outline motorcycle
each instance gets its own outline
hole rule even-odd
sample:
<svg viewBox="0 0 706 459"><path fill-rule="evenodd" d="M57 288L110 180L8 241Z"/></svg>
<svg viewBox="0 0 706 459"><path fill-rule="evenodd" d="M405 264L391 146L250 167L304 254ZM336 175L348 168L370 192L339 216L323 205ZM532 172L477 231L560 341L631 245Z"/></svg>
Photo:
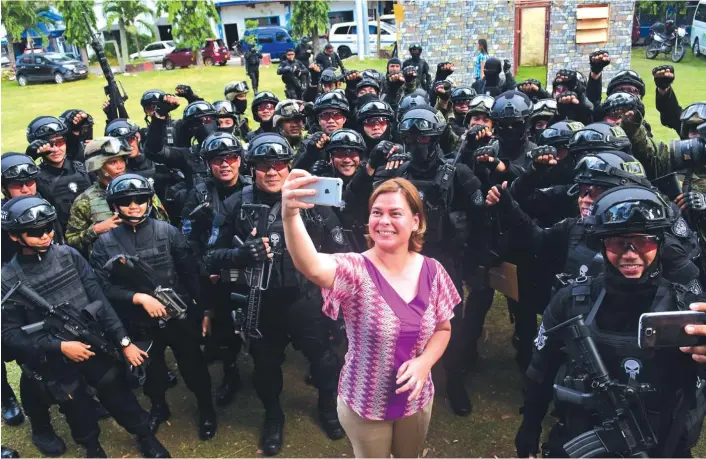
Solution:
<svg viewBox="0 0 706 459"><path fill-rule="evenodd" d="M667 25L660 23L655 23L651 28L650 34L651 40L646 49L646 59L655 59L660 52L666 54L670 55L672 61L676 63L681 61L685 55L688 42L686 30L685 26L678 26L675 31L672 21L667 21Z"/></svg>

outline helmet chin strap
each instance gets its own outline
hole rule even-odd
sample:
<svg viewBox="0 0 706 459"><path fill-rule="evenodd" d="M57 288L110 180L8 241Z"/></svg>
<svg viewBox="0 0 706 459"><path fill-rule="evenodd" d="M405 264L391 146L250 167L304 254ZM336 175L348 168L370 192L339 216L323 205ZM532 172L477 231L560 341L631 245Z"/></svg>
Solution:
<svg viewBox="0 0 706 459"><path fill-rule="evenodd" d="M41 259L42 254L46 253L49 249L53 243L53 239L48 246L44 247L44 246L40 247L29 245L21 234L20 234L17 242L21 247L29 250L33 252Z"/></svg>

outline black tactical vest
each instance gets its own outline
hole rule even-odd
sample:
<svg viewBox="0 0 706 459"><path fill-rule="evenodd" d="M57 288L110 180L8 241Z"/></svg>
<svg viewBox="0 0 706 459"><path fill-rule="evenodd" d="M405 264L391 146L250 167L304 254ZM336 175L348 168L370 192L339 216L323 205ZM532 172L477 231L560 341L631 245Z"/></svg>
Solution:
<svg viewBox="0 0 706 459"><path fill-rule="evenodd" d="M59 221L65 223L68 219L71 206L75 199L84 191L91 186L91 181L83 163L76 161L72 163L74 171L57 176L47 173L43 174L40 168L40 175L44 181L49 181L47 188L41 190L42 194L46 198L53 204L56 209Z"/></svg>
<svg viewBox="0 0 706 459"><path fill-rule="evenodd" d="M49 303L54 306L63 303L70 303L75 309L81 309L90 303L78 272L71 256L69 246L52 245L48 251L42 255L42 261L28 269L22 267L16 256L2 270L3 280L12 286L18 281L25 282Z"/></svg>
<svg viewBox="0 0 706 459"><path fill-rule="evenodd" d="M587 247L585 243L585 226L577 222L572 226L569 236L569 248L565 265L562 273L572 275L573 277L586 276L595 277L602 273L604 260L602 254Z"/></svg>

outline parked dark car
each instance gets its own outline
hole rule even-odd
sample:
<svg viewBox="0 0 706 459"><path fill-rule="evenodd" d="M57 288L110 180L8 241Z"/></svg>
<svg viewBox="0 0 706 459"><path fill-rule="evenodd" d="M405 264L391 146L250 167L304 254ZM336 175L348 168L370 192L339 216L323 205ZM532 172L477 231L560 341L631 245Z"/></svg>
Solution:
<svg viewBox="0 0 706 459"><path fill-rule="evenodd" d="M29 82L53 81L59 84L68 81L88 78L88 68L80 61L63 54L50 52L48 53L30 53L18 57L16 61L16 80L20 86L24 86Z"/></svg>
<svg viewBox="0 0 706 459"><path fill-rule="evenodd" d="M226 64L231 56L230 52L221 39L207 39L205 44L201 49L202 58L205 65L210 66L217 64L222 66ZM171 70L177 67L185 68L191 65L195 65L196 55L188 48L176 48L170 53L166 55L162 62L163 66L166 70Z"/></svg>

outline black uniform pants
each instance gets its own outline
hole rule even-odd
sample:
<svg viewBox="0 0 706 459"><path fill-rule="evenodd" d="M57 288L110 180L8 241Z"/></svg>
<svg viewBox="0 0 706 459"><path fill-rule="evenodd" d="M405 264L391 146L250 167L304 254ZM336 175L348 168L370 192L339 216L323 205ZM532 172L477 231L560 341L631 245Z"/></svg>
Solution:
<svg viewBox="0 0 706 459"><path fill-rule="evenodd" d="M55 377L63 385L70 388L71 397L58 403L69 425L73 439L81 445L88 445L98 440L100 431L95 403L89 394L87 384L96 389L98 399L115 420L131 434L143 437L151 435L148 423L148 414L141 406L128 384L124 374L125 368L106 358L98 355L80 363L75 363L57 359L49 371L50 375ZM36 384L28 380L29 385Z"/></svg>
<svg viewBox="0 0 706 459"><path fill-rule="evenodd" d="M149 353L150 357L150 362L144 387L145 394L155 403L164 403L167 389L167 367L165 359L166 346L169 346L172 350L180 372L187 386L196 396L199 403L211 404L211 381L207 366L200 348L201 332L200 325L188 318L182 320L169 320L163 328L154 325L149 331L149 339L153 340L153 345Z"/></svg>
<svg viewBox="0 0 706 459"><path fill-rule="evenodd" d="M318 289L300 293L299 288L282 288L263 291L259 328L263 336L261 339L253 339L250 343L250 351L254 360L254 380L257 394L267 409L279 410L279 396L283 387L283 375L281 367L285 358L285 349L291 341L294 348L302 352L309 361L314 382L320 394L334 395L337 389L340 370L340 363L337 355L333 352L329 339L329 320L321 311L322 299Z"/></svg>
<svg viewBox="0 0 706 459"><path fill-rule="evenodd" d="M7 373L5 361L3 359L2 364L2 384L1 388L2 392L2 398L3 402L8 399L12 397L12 398L16 398L14 392L7 379Z"/></svg>
<svg viewBox="0 0 706 459"><path fill-rule="evenodd" d="M247 69L247 73L250 79L252 84L253 90L256 94L258 92L259 82L259 68L255 67L257 68L251 68Z"/></svg>
<svg viewBox="0 0 706 459"><path fill-rule="evenodd" d="M285 87L285 96L290 99L301 100L303 99L303 90L300 83L297 86L288 84Z"/></svg>
<svg viewBox="0 0 706 459"><path fill-rule="evenodd" d="M212 305L213 309L212 326L210 340L213 340L209 344L215 347L217 358L222 360L225 368L234 364L242 347L242 339L236 333L232 315L233 311L240 307L244 309L248 305L241 305L236 303L230 299L230 293L235 290L232 283L218 283L214 285L210 280L205 280L202 284L202 294L206 297L207 304ZM237 293L247 294L247 287L243 286Z"/></svg>

